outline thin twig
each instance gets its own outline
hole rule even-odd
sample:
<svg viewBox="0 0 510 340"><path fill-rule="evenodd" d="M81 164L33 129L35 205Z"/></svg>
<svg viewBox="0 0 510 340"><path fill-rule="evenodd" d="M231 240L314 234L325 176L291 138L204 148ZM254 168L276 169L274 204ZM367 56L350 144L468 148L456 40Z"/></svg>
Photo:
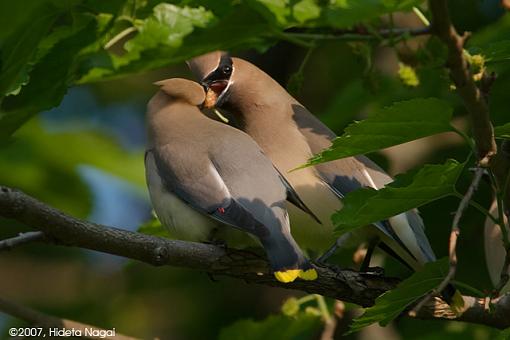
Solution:
<svg viewBox="0 0 510 340"><path fill-rule="evenodd" d="M460 233L459 223L465 210L468 206L474 193L478 187L480 181L484 173L484 168L478 167L475 172L474 177L466 193L460 203L453 219L449 241L449 270L446 276L436 289L433 290L420 301L413 309L409 315L416 316L422 307L423 308L433 296L437 295L445 289L455 276L458 261L456 252L457 240Z"/></svg>
<svg viewBox="0 0 510 340"><path fill-rule="evenodd" d="M0 240L0 251L5 250L9 250L17 246L28 243L36 241L42 241L45 237L44 233L40 231L36 231L32 232L21 233L17 236L8 239Z"/></svg>
<svg viewBox="0 0 510 340"><path fill-rule="evenodd" d="M49 329L62 329L73 330L74 332L79 331L82 335L81 337L89 339L97 339L101 336L93 336L87 334L101 334L105 335L102 339L127 340L134 340L138 339L117 333L115 329L108 330L71 320L59 318L51 315L45 314L35 310L5 299L0 298L0 311L4 313L25 321L34 326L42 327L44 332L42 332L37 336L41 338L46 337L55 338L49 331Z"/></svg>
<svg viewBox="0 0 510 340"><path fill-rule="evenodd" d="M312 40L329 40L352 41L379 40L389 38L412 37L431 34L431 31L429 27L424 27L420 28L389 28L371 31L365 28L364 29L344 30L330 30L326 33L314 31L309 29L304 30L296 28L283 32L284 35L301 39Z"/></svg>

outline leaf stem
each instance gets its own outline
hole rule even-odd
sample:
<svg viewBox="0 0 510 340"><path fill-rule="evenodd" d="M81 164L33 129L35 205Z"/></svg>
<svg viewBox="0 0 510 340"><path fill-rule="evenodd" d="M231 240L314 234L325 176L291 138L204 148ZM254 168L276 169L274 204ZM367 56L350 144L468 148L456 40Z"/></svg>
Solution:
<svg viewBox="0 0 510 340"><path fill-rule="evenodd" d="M137 31L138 29L134 26L130 26L132 27L129 27L120 32L116 35L110 40L105 44L104 49L108 49L110 48L118 42L130 34Z"/></svg>
<svg viewBox="0 0 510 340"><path fill-rule="evenodd" d="M327 307L325 300L323 296L318 294L314 294L315 298L316 298L319 309L320 310L325 322L327 323L331 322L331 316Z"/></svg>
<svg viewBox="0 0 510 340"><path fill-rule="evenodd" d="M415 5L412 9L414 13L426 27L430 26L430 22L426 17L422 11L416 6Z"/></svg>

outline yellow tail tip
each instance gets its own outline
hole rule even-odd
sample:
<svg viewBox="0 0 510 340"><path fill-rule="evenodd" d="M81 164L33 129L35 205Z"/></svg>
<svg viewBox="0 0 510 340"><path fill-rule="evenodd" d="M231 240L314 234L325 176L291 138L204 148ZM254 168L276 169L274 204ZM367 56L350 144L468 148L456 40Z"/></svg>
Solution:
<svg viewBox="0 0 510 340"><path fill-rule="evenodd" d="M290 269L292 270L278 271L274 272L274 275L277 280L284 283L289 283L294 281L298 277L304 280L313 280L317 279L318 275L315 269L302 270L300 269Z"/></svg>
<svg viewBox="0 0 510 340"><path fill-rule="evenodd" d="M304 270L300 270L299 277L304 280L309 280L307 281L316 280L318 277L318 275L316 270L312 268L313 269Z"/></svg>
<svg viewBox="0 0 510 340"><path fill-rule="evenodd" d="M278 271L274 272L274 275L277 280L281 282L286 283L293 282L299 275L301 271L300 269L291 269L293 270Z"/></svg>

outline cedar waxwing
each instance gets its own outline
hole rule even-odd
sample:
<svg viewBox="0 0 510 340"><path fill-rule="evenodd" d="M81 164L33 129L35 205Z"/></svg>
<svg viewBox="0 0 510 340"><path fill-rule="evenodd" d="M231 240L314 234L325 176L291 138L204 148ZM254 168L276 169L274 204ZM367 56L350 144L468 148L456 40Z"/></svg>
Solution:
<svg viewBox="0 0 510 340"><path fill-rule="evenodd" d="M487 218L485 224L485 249L486 261L491 280L495 288L499 284L500 278L506 255L502 240L502 233L499 225L494 223L491 218ZM494 201L490 209L490 213L494 216L498 216L498 210L497 201ZM502 295L510 291L510 282L508 282L499 293ZM504 220L507 226L508 224L508 220L506 216L504 216Z"/></svg>
<svg viewBox="0 0 510 340"><path fill-rule="evenodd" d="M330 247L334 239L331 215L342 207L341 200L347 193L362 187L380 188L392 181L391 177L365 156L350 157L291 172L288 171L305 163L313 155L329 147L336 136L331 130L313 115L272 78L253 64L238 58L231 58L226 52L214 52L189 60L187 65L207 90L205 107L215 106L225 110L235 117L235 125L253 138L285 177L313 213L322 221L323 225L319 225L307 215L292 207L288 207L292 223L292 234L302 247L323 252ZM350 235L351 240L357 242L364 240L380 240L379 246L408 266L416 270L426 262L436 260L424 231L424 225L416 209L363 228Z"/></svg>
<svg viewBox="0 0 510 340"><path fill-rule="evenodd" d="M291 236L285 203L286 199L307 210L300 199L253 140L241 131L208 118L198 109L205 99L205 91L198 83L183 79L170 79L156 83L161 88L148 104L147 120L149 141L145 156L146 178L152 203L160 221L182 240L207 241L216 231L221 233L234 227L257 238L264 248L275 276L279 281L290 282L299 277L306 280L314 280L318 275Z"/></svg>

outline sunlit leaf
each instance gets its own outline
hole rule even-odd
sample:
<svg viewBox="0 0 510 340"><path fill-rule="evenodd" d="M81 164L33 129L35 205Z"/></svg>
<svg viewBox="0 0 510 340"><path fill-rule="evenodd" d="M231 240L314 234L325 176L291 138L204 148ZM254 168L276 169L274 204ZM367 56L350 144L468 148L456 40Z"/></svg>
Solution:
<svg viewBox="0 0 510 340"><path fill-rule="evenodd" d="M389 107L383 109L365 120L351 124L345 130L344 134L334 140L332 146L310 159L306 166L317 164L337 159L360 154L364 154L431 135L452 130L450 123L452 113L452 109L447 102L432 98L426 99L419 98L396 103Z"/></svg>

